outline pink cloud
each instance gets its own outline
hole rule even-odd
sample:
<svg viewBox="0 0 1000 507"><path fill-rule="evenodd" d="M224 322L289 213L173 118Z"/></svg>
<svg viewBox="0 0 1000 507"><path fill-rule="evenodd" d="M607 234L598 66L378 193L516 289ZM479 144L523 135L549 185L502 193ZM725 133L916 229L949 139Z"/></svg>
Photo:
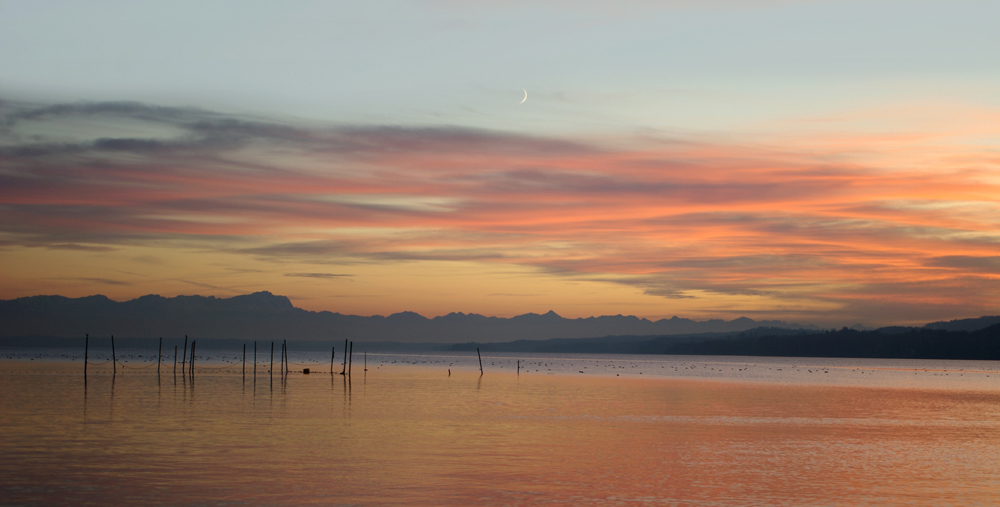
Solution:
<svg viewBox="0 0 1000 507"><path fill-rule="evenodd" d="M257 257L313 259L338 256L384 262L412 259L464 260L525 265L569 277L596 277L670 298L699 294L766 295L778 302L806 299L837 303L843 312L874 316L884 307L907 319L934 305L977 312L996 308L1000 284L995 255L1000 239L998 159L978 153L946 152L916 170L892 163L896 141L855 139L848 145L862 156L844 157L847 141L827 140L828 152L685 141L653 142L610 140L564 140L460 128L350 127L314 129L225 118L210 112L93 104L24 112L7 119L7 133L15 131L20 120L57 121L64 116L141 117L181 129L187 134L173 139L99 139L82 142L16 143L13 134L0 152L0 195L5 243L64 248L68 245L152 244L179 237ZM379 232L361 236L349 232L357 227Z"/></svg>

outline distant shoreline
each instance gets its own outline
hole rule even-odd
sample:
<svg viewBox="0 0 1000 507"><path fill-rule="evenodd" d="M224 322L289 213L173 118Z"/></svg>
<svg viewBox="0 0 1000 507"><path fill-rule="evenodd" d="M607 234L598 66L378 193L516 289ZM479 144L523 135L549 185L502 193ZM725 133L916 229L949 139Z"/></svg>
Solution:
<svg viewBox="0 0 1000 507"><path fill-rule="evenodd" d="M735 333L711 333L691 335L645 336L610 336L599 338L524 340L495 343L468 342L451 344L354 341L355 352L388 353L444 353L448 352L521 353L626 354L768 357L973 360L1000 360L1000 323L987 327L971 331L922 328L889 328L867 331L848 329L818 332L770 328L761 328ZM0 351L35 349L83 349L83 338L23 337L19 338L0 338ZM291 340L257 341L258 354L269 355L272 342L279 345L287 341L290 351L315 353L338 349L337 357L342 357L344 343L339 340L319 341ZM242 350L246 345L248 354L252 353L254 341L204 338L198 340L199 350L214 354ZM147 338L116 338L117 346L122 353L137 355L135 351L157 350L160 340ZM90 345L95 354L110 353L110 338L91 338ZM174 347L182 348L183 339L163 339L164 357L173 357Z"/></svg>

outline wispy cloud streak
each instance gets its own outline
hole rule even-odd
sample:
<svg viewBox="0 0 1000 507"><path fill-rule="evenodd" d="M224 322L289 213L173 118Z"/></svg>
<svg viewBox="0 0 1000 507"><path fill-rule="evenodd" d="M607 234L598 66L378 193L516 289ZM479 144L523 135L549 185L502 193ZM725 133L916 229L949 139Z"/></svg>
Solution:
<svg viewBox="0 0 1000 507"><path fill-rule="evenodd" d="M559 139L457 127L303 125L131 103L68 104L32 108L7 103L0 126L0 206L2 245L91 250L124 244L157 244L175 240L263 259L325 262L331 259L379 264L423 260L517 264L551 274L629 285L663 298L747 297L745 311L846 313L862 318L916 319L931 306L988 311L1000 302L1000 269L995 253L1000 245L1000 161L983 153L946 151L919 167L907 165L906 148L877 138L852 140L858 157L835 151L772 148L701 140ZM85 125L115 123L135 126L135 136L94 135ZM328 279L342 275L288 272L289 277ZM878 157L864 157L865 150L878 150Z"/></svg>

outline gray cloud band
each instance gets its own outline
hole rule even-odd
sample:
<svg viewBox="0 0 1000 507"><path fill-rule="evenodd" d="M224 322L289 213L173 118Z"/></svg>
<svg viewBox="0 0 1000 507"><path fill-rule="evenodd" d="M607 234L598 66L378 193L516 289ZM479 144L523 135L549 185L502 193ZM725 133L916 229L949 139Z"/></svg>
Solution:
<svg viewBox="0 0 1000 507"><path fill-rule="evenodd" d="M836 165L816 158L748 154L741 148L672 140L646 152L613 149L598 142L557 139L470 128L381 125L308 125L194 109L161 107L129 102L35 105L6 102L0 105L0 248L25 247L101 251L124 245L185 244L277 261L292 259L316 264L421 261L515 263L555 275L627 285L663 298L688 299L698 292L846 304L868 294L918 294L933 290L952 295L946 280L964 276L983 290L995 291L1000 264L995 255L938 255L867 248L910 241L952 245L981 252L995 247L1000 236L993 231L886 218L900 212L880 201L841 203L835 200L856 190L844 181L866 173L855 164ZM898 270L900 255L909 255L916 265L941 272L942 279L913 286L867 279L866 272ZM332 230L355 228L392 230L379 236L331 232L326 239L305 240L283 232L288 224ZM757 252L697 248L697 244L723 243L742 234ZM817 273L850 273L832 295L811 286L839 283ZM823 207L794 208L788 203L818 197L834 202ZM321 279L340 275L320 272L295 272L285 276ZM696 237L703 230L721 231L709 238Z"/></svg>

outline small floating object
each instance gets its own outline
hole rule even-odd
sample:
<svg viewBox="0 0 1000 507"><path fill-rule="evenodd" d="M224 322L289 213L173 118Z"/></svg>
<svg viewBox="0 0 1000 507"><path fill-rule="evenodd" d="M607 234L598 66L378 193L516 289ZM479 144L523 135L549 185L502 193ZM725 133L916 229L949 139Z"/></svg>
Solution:
<svg viewBox="0 0 1000 507"><path fill-rule="evenodd" d="M303 368L303 374L308 374L310 373L310 369L309 368L305 368L304 370Z"/></svg>

